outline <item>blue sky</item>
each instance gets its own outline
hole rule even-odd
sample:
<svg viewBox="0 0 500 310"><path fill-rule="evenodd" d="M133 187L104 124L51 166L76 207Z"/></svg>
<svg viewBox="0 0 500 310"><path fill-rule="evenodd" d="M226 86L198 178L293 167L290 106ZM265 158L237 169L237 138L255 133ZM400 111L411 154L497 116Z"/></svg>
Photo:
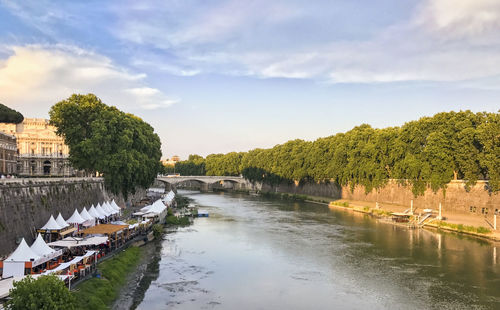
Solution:
<svg viewBox="0 0 500 310"><path fill-rule="evenodd" d="M161 1L0 1L0 102L19 110L27 117L47 117L50 106L74 93L94 93L107 103L139 116L152 125L161 138L164 157L179 155L184 158L193 153L203 155L268 147L296 138L310 140L348 130L359 124L368 123L375 127L395 126L423 116L451 110L497 111L500 107L500 0L333 0L302 1L298 0L208 1L187 0Z"/></svg>

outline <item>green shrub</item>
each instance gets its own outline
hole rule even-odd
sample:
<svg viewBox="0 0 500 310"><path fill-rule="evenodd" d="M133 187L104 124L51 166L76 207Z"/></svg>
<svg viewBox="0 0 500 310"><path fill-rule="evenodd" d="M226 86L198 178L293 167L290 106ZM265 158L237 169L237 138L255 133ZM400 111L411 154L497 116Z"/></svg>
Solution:
<svg viewBox="0 0 500 310"><path fill-rule="evenodd" d="M477 232L480 233L491 233L491 230L485 227L481 226L477 228Z"/></svg>
<svg viewBox="0 0 500 310"><path fill-rule="evenodd" d="M174 225L185 226L190 225L189 217L185 216L186 217L181 217L179 218L173 215L169 216L167 216L166 220L166 224L169 225Z"/></svg>
<svg viewBox="0 0 500 310"><path fill-rule="evenodd" d="M163 225L159 224L154 224L152 228L153 234L155 238L156 239L162 238L161 237L163 233Z"/></svg>
<svg viewBox="0 0 500 310"><path fill-rule="evenodd" d="M7 309L15 310L46 309L75 309L75 298L60 279L54 275L49 275L47 276L41 276L35 280L35 279L30 276L26 277L19 281L14 282L14 287L10 292L10 299L7 304Z"/></svg>

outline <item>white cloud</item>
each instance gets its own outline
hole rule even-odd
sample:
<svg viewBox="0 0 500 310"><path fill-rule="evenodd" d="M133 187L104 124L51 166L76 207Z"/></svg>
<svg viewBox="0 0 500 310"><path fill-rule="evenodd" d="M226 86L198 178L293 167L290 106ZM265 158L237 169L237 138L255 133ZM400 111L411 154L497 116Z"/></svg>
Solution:
<svg viewBox="0 0 500 310"><path fill-rule="evenodd" d="M494 32L497 36L500 25L500 1L496 0L426 0L417 18L417 22L421 23L430 27L444 35L455 37L482 35Z"/></svg>
<svg viewBox="0 0 500 310"><path fill-rule="evenodd" d="M188 77L197 75L201 73L201 70L193 68L189 66L177 65L157 59L153 56L151 56L154 60L135 59L131 62L134 66L138 67L163 71L170 74L178 76L183 76Z"/></svg>
<svg viewBox="0 0 500 310"><path fill-rule="evenodd" d="M211 2L177 1L163 4L157 3L150 5L144 4L136 5L135 1L131 2L129 6L125 7L121 4L114 7L114 12L119 18L119 26L113 30L117 36L127 41L143 44L148 44L163 48L170 48L183 46L187 48L193 45L217 43L223 40L233 40L240 36L247 31L251 31L264 24L273 25L292 19L300 14L300 9L294 7L285 2L272 2L265 0L255 0L253 1L215 1Z"/></svg>
<svg viewBox="0 0 500 310"><path fill-rule="evenodd" d="M141 108L151 109L169 106L174 102L159 90L145 85L145 74L133 74L124 69L117 66L107 57L72 46L54 45L31 45L27 46L14 46L10 47L11 54L4 59L0 59L0 102L19 109L24 112L32 113L34 112L46 114L51 105L69 96L73 93L93 93L100 97L105 103L127 110Z"/></svg>
<svg viewBox="0 0 500 310"><path fill-rule="evenodd" d="M328 38L325 33L335 35L337 29L324 30L328 24L318 23L318 27L305 34L296 34L297 30L315 23L317 19L331 18L326 11L334 12L338 3L320 10L322 5L305 6L299 1L250 2L227 1L208 7L201 5L198 9L191 1L183 7L184 1L165 6L141 7L141 12L147 12L149 19L139 18L144 15L126 9L119 11L120 19L117 35L124 40L162 49L177 61L167 66L166 71L183 76L183 67L194 68L192 72L250 75L266 78L302 78L339 83L364 83L414 81L427 81L448 82L481 79L500 74L500 0L423 0L407 18L359 38ZM319 33L323 34L319 40L310 41Z"/></svg>

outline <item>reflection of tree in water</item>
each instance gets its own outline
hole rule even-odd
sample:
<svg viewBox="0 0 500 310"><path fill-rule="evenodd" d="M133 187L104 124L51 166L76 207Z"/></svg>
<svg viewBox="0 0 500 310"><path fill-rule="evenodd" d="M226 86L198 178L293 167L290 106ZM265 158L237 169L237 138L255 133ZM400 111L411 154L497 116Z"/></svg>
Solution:
<svg viewBox="0 0 500 310"><path fill-rule="evenodd" d="M130 309L134 309L143 301L145 294L152 282L158 278L159 274L159 263L161 259L162 242L154 242L154 250L151 251L151 253L145 253L144 258L148 262L144 271L143 270L143 275L134 291L133 296L133 301L132 305Z"/></svg>

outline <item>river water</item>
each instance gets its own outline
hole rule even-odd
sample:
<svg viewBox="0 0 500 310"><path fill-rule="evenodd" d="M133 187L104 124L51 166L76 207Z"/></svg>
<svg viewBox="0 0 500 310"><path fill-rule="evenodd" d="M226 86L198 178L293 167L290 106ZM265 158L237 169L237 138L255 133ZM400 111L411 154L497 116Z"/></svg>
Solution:
<svg viewBox="0 0 500 310"><path fill-rule="evenodd" d="M196 219L193 225L165 235L162 245L157 277L151 283L137 309L381 309L500 309L500 245L454 234L423 230L409 230L378 221L368 216L341 210L330 210L327 206L318 204L267 199L238 194L181 192L185 196L191 197L200 207L209 211L211 217Z"/></svg>

